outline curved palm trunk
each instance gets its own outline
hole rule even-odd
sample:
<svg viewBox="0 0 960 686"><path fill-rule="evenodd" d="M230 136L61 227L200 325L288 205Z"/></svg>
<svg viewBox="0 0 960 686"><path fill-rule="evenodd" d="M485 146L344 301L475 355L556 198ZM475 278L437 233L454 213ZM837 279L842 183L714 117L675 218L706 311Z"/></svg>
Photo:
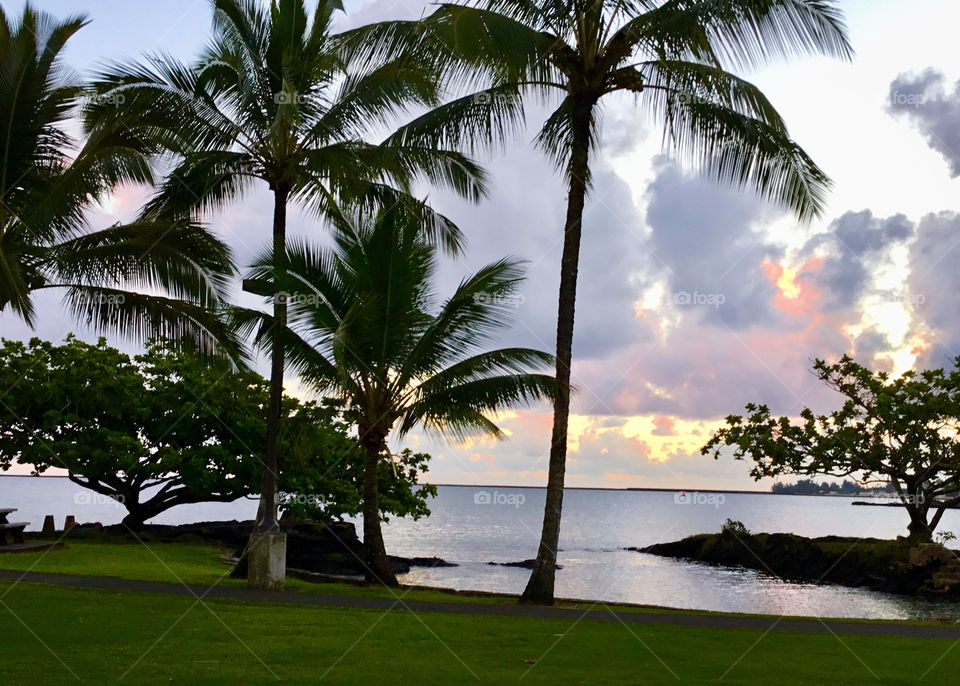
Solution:
<svg viewBox="0 0 960 686"><path fill-rule="evenodd" d="M269 531L278 528L277 481L279 458L279 432L281 419L284 371L284 361L283 333L286 326L287 308L285 299L274 297L275 338L271 353L271 371L269 391L269 401L263 478L261 486L261 505L257 529L261 531ZM274 189L275 201L273 228L273 258L277 268L277 281L284 277L286 208L288 192L282 189Z"/></svg>
<svg viewBox="0 0 960 686"><path fill-rule="evenodd" d="M361 440L366 454L364 478L363 521L363 541L366 572L365 574L367 582L377 582L387 586L395 587L399 585L392 571L383 540L378 499L378 482L379 462L385 450L385 438L381 436L364 436L361 429Z"/></svg>
<svg viewBox="0 0 960 686"><path fill-rule="evenodd" d="M554 406L554 418L550 451L545 509L540 543L534 568L520 602L553 605L554 599L555 575L564 486L570 394L570 375L578 267L582 222L587 185L590 127L593 104L589 99L575 102L572 125L572 142L568 201L561 269L557 330L556 373L558 391Z"/></svg>

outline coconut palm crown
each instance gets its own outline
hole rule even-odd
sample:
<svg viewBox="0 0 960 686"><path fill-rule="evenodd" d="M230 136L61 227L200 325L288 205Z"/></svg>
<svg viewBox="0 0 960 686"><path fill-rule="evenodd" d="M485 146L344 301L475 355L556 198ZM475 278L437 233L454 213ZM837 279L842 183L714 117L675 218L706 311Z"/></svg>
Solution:
<svg viewBox="0 0 960 686"><path fill-rule="evenodd" d="M233 267L228 249L201 226L186 219L147 220L91 231L88 219L97 202L123 183L148 183L152 180L149 158L151 148L132 131L95 131L80 143L67 133L67 124L87 95L79 81L60 59L67 41L87 23L82 15L58 20L27 5L16 21L0 13L0 118L6 123L0 137L0 309L10 311L31 326L37 322L33 295L46 290L63 291L65 305L79 320L103 332L118 331L141 341L158 336L191 341L208 350L219 348L237 354L237 342L221 325L211 307L222 302Z"/></svg>
<svg viewBox="0 0 960 686"><path fill-rule="evenodd" d="M463 279L450 297L440 303L433 286L437 265L437 250L417 215L397 206L380 212L374 219L340 218L335 221L334 245L327 250L296 241L289 249L283 271L275 269L271 252L263 255L251 278L284 293L290 322L288 362L305 384L317 392L342 398L358 430L358 443L366 452L363 524L368 579L395 585L383 543L376 489L378 469L390 460L387 439L392 434L399 439L418 427L428 434L458 440L471 435L505 436L490 414L554 396L554 378L533 370L553 364L552 355L526 348L485 349L491 338L510 324L523 271L521 263L511 259L498 260ZM241 330L255 333L255 341L268 349L275 329L269 314L244 309L237 314Z"/></svg>
<svg viewBox="0 0 960 686"><path fill-rule="evenodd" d="M293 203L321 217L349 206L369 211L399 203L418 213L433 237L454 253L462 244L457 226L413 194L415 182L423 181L447 188L475 202L485 193L484 173L471 159L451 149L432 144L367 141L375 129L386 127L410 107L432 106L438 102L437 75L432 68L405 57L392 57L367 69L355 70L344 58L332 22L340 0L319 0L311 15L304 0L213 0L213 30L209 46L196 63L186 64L170 56L153 56L145 61L111 65L98 76L96 88L101 97L123 97L123 108L108 108L95 101L86 111L87 126L126 129L148 138L167 153L174 168L147 210L147 216L182 216L224 208L259 183L271 190L274 206L271 231L277 266L281 269L285 249L288 204ZM284 368L283 335L277 335L271 357L271 396L259 530L268 531L277 528L276 478ZM281 333L286 325L286 304L274 301L274 324Z"/></svg>
<svg viewBox="0 0 960 686"><path fill-rule="evenodd" d="M536 136L536 143L566 175L568 192L558 303L556 372L559 390L552 433L544 521L537 561L522 601L552 604L565 470L576 287L584 203L590 186L590 158L601 136L599 116L603 102L616 93L634 97L640 116L662 128L665 148L690 167L722 183L749 189L807 221L822 214L830 179L791 137L780 114L757 87L732 72L807 53L847 59L852 55L841 13L834 0L478 0L463 5L443 4L423 21L379 23L357 29L344 37L346 49L354 58L375 61L403 51L438 69L455 98L396 132L398 141L443 143L464 149L501 140L522 128L525 96L541 97L552 109Z"/></svg>

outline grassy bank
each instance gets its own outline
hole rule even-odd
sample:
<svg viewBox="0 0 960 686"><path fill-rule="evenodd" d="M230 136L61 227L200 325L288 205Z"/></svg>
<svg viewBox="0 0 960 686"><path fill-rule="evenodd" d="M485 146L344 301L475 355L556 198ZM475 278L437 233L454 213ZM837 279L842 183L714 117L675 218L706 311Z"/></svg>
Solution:
<svg viewBox="0 0 960 686"><path fill-rule="evenodd" d="M8 554L0 556L0 569L85 575L108 576L131 579L233 587L246 587L246 580L229 578L232 567L222 559L227 549L204 543L157 542L144 537L140 540L95 539L91 540L67 540L63 549L47 552ZM331 582L319 584L288 577L286 589L297 592L317 592L333 595L360 596L391 596L391 591L381 588ZM449 602L515 602L512 598L487 594L453 593L419 589L405 589L409 599L424 600L441 600Z"/></svg>
<svg viewBox="0 0 960 686"><path fill-rule="evenodd" d="M0 586L0 628L5 656L0 662L0 679L4 684L77 683L107 683L122 679L128 683L221 683L282 680L298 683L376 684L386 679L403 683L439 683L500 682L522 678L525 683L706 683L745 684L865 684L951 681L960 665L960 651L952 652L950 641L816 635L624 625L612 622L466 616L265 605L216 600L198 604L192 598L23 584Z"/></svg>
<svg viewBox="0 0 960 686"><path fill-rule="evenodd" d="M960 652L952 641L829 635L625 624L614 621L571 620L440 614L258 604L219 599L199 603L191 597L0 582L0 634L5 657L0 660L0 684L131 682L135 683L230 683L281 679L299 683L374 684L389 680L422 683L459 683L524 679L524 683L723 683L727 684L904 683L952 679L960 665ZM64 550L0 556L0 568L230 586L244 586L243 580L231 580L220 548L206 544L68 540ZM392 591L338 583L318 585L291 579L291 589L341 595L390 595ZM475 597L421 589L400 589L405 599L457 602L516 602L508 596Z"/></svg>

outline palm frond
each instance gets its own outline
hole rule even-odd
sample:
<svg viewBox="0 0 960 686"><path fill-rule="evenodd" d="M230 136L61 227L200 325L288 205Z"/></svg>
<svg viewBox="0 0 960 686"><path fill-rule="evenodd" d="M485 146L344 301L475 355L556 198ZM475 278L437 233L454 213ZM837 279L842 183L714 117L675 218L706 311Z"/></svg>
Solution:
<svg viewBox="0 0 960 686"><path fill-rule="evenodd" d="M693 167L720 182L752 190L775 204L794 212L801 222L809 222L823 213L827 193L831 185L829 178L797 144L783 130L719 104L707 102L680 102L671 105L667 126L667 146Z"/></svg>
<svg viewBox="0 0 960 686"><path fill-rule="evenodd" d="M574 102L572 98L567 96L545 121L535 140L535 145L551 159L558 171L563 171L569 181L572 172L570 167L572 158ZM589 143L591 151L596 147L599 141L598 123L595 116L590 121ZM588 168L586 181L589 186L590 174Z"/></svg>
<svg viewBox="0 0 960 686"><path fill-rule="evenodd" d="M524 110L520 87L516 84L507 83L497 86L493 86L468 95L453 99L429 111L398 128L385 142L389 144L434 147L443 149L472 151L516 138L523 132Z"/></svg>
<svg viewBox="0 0 960 686"><path fill-rule="evenodd" d="M522 261L504 259L488 265L462 281L454 293L443 305L427 327L420 334L415 346L409 351L403 364L398 369L395 385L401 388L428 373L433 373L455 360L462 359L486 341L494 333L508 326L512 318L516 291L523 278Z"/></svg>
<svg viewBox="0 0 960 686"><path fill-rule="evenodd" d="M48 252L47 269L56 275L56 280L70 283L83 282L99 285L124 284L129 287L150 290L162 290L178 298L185 298L200 303L214 304L227 298L229 279L235 269L228 247L209 233L205 227L186 221L175 221L121 225L95 232L87 233L57 245Z"/></svg>
<svg viewBox="0 0 960 686"><path fill-rule="evenodd" d="M65 288L64 305L78 320L104 334L117 333L142 343L151 339L160 338L186 342L206 354L224 354L235 360L244 360L243 346L220 312L189 302L151 294L137 293L117 288L79 284L63 284L49 287Z"/></svg>
<svg viewBox="0 0 960 686"><path fill-rule="evenodd" d="M499 437L501 430L491 431L492 422L477 420L484 413L492 413L507 407L524 406L554 396L556 392L556 381L552 376L537 374L505 374L462 383L451 387L433 389L414 400L404 413L397 428L399 436L403 436L415 427L421 425L430 433L450 436L458 440L471 435L490 433Z"/></svg>
<svg viewBox="0 0 960 686"><path fill-rule="evenodd" d="M402 56L368 70L346 75L330 108L320 117L306 136L307 142L312 145L325 144L331 140L362 137L372 125L387 125L395 117L411 106L429 106L438 104L437 79L430 71Z"/></svg>
<svg viewBox="0 0 960 686"><path fill-rule="evenodd" d="M255 163L246 153L226 150L215 150L188 153L182 157L179 163L172 169L143 209L142 217L154 219L160 217L186 217L194 213L210 213L221 209L244 195L258 177Z"/></svg>

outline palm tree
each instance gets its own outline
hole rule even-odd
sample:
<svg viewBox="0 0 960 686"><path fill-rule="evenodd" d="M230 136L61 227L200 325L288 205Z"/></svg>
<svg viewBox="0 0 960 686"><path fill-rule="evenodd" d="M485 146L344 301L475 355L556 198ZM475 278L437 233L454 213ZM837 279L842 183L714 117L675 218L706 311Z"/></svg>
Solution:
<svg viewBox="0 0 960 686"><path fill-rule="evenodd" d="M805 222L821 214L830 180L790 137L784 121L761 91L729 70L764 64L771 59L807 53L849 58L852 54L842 17L833 0L479 0L469 6L445 4L421 22L385 22L355 30L346 38L350 54L360 59L376 59L405 50L444 74L446 80L461 91L479 82L490 87L485 92L456 98L397 132L398 141L442 142L463 149L479 142L489 142L516 125L524 110L516 95L559 96L560 102L537 134L536 143L566 174L568 189L558 308L556 366L558 390L551 441L545 512L536 565L521 600L552 604L565 470L576 287L583 210L590 183L590 156L600 137L598 114L602 102L614 93L633 94L641 111L664 124L664 145L690 165L718 181L749 189L788 209Z"/></svg>
<svg viewBox="0 0 960 686"><path fill-rule="evenodd" d="M323 216L343 205L370 208L399 202L418 212L434 237L455 252L460 244L460 233L454 224L411 195L410 184L419 178L447 187L475 202L485 193L483 171L467 157L429 144L370 144L361 137L373 126L385 125L409 106L436 104L436 75L408 59L391 59L363 72L352 72L340 54L337 36L331 33L330 22L340 0L321 0L310 18L303 0L274 0L269 5L255 0L213 0L213 36L209 47L196 65L188 66L168 57L108 68L98 79L100 97L124 97L124 107L120 110L95 102L87 109L88 124L132 131L154 141L174 157L174 167L163 187L148 207L148 216L179 216L218 209L237 199L257 181L266 184L274 198L272 233L275 262L282 273L288 203L296 203ZM287 306L280 297L273 303L273 322L277 330L271 355L270 401L259 531L277 528L276 478L278 459Z"/></svg>
<svg viewBox="0 0 960 686"><path fill-rule="evenodd" d="M209 307L221 300L233 268L227 248L200 226L188 221L144 221L90 232L85 217L96 201L122 182L151 182L151 174L144 146L132 134L96 131L79 147L63 128L85 95L82 87L60 59L66 42L86 23L82 15L59 21L27 5L16 22L0 12L0 118L4 123L0 143L0 311L8 309L31 326L37 321L32 294L47 289L63 289L67 306L81 320L104 331L114 329L143 340L154 337L191 339L207 350L218 345L236 353L236 342L223 328Z"/></svg>
<svg viewBox="0 0 960 686"><path fill-rule="evenodd" d="M529 371L553 363L552 355L519 347L479 351L492 335L508 325L514 294L523 277L520 262L506 259L490 264L463 280L450 298L438 306L432 285L437 265L437 252L418 215L396 205L367 220L336 218L333 249L318 249L299 242L291 246L282 269L275 268L272 254L263 255L252 276L260 283L278 284L286 296L291 329L286 352L290 363L313 390L341 397L358 429L358 443L365 452L363 512L365 562L368 580L396 586L382 539L378 501L378 469L391 459L386 440L393 430L399 439L418 426L433 435L444 435L459 439L469 435L504 436L501 430L486 414L554 395L553 377ZM239 311L240 331L256 332L255 341L266 347L273 346L274 323L269 315L251 310Z"/></svg>

